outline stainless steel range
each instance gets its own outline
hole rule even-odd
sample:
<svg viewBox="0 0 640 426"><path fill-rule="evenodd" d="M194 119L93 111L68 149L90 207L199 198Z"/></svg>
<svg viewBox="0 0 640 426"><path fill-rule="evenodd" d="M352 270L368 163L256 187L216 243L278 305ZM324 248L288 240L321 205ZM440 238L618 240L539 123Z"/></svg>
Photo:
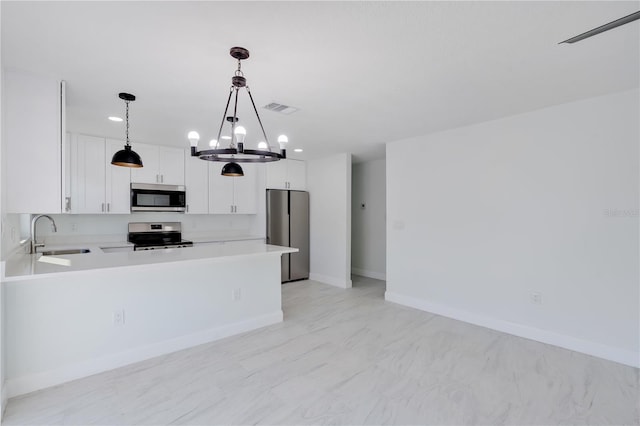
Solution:
<svg viewBox="0 0 640 426"><path fill-rule="evenodd" d="M128 224L128 241L134 244L134 251L174 248L190 247L194 244L190 241L182 240L181 227L181 222L134 222Z"/></svg>

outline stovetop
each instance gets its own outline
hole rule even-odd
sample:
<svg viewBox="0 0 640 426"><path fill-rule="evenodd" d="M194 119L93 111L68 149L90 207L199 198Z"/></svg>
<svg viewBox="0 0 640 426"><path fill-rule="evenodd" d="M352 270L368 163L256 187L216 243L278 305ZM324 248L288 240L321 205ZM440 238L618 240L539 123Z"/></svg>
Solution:
<svg viewBox="0 0 640 426"><path fill-rule="evenodd" d="M183 240L181 234L181 222L134 222L128 224L128 241L134 244L134 250L149 250L167 248L174 248L189 247L193 245L192 241Z"/></svg>

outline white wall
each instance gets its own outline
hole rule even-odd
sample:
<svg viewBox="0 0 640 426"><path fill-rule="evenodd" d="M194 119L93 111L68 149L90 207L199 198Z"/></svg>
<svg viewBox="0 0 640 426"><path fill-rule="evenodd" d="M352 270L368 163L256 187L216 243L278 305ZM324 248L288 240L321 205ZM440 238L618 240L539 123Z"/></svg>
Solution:
<svg viewBox="0 0 640 426"><path fill-rule="evenodd" d="M351 154L344 153L307 162L307 187L310 194L310 279L344 288L351 288Z"/></svg>
<svg viewBox="0 0 640 426"><path fill-rule="evenodd" d="M525 114L387 144L387 299L396 302L639 367L639 202L639 93L637 89L547 108ZM542 295L542 304L533 304L530 295L536 292Z"/></svg>
<svg viewBox="0 0 640 426"><path fill-rule="evenodd" d="M353 164L352 171L352 272L358 275L385 280L386 276L386 171L385 158L367 162Z"/></svg>

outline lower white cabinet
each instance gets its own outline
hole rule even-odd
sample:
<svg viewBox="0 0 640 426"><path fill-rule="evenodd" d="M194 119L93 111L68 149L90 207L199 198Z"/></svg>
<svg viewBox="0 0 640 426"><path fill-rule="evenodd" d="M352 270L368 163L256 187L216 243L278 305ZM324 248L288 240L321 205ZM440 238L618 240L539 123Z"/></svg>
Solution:
<svg viewBox="0 0 640 426"><path fill-rule="evenodd" d="M214 163L217 167L209 166L209 214L257 214L258 182L257 167L255 164L245 163L241 164L245 175L241 177L231 177L223 176L219 173L224 163Z"/></svg>
<svg viewBox="0 0 640 426"><path fill-rule="evenodd" d="M68 204L72 213L101 213L123 214L130 213L130 169L111 165L110 162L113 154L123 148L123 142L115 140L108 140L98 137L83 135L71 135L71 162L71 177L69 181L71 188L71 197Z"/></svg>

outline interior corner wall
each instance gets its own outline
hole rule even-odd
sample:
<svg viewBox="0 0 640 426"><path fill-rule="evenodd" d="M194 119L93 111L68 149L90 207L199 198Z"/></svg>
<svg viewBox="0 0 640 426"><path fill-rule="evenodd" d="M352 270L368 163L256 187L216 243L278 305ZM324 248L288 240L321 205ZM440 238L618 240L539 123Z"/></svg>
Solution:
<svg viewBox="0 0 640 426"><path fill-rule="evenodd" d="M372 278L386 280L386 171L385 158L366 162L353 164L352 175L352 273Z"/></svg>
<svg viewBox="0 0 640 426"><path fill-rule="evenodd" d="M307 162L307 187L310 197L310 279L343 288L351 288L351 155L344 153Z"/></svg>
<svg viewBox="0 0 640 426"><path fill-rule="evenodd" d="M560 105L484 123L387 144L387 300L626 364L640 367L639 262L639 93L637 89Z"/></svg>

